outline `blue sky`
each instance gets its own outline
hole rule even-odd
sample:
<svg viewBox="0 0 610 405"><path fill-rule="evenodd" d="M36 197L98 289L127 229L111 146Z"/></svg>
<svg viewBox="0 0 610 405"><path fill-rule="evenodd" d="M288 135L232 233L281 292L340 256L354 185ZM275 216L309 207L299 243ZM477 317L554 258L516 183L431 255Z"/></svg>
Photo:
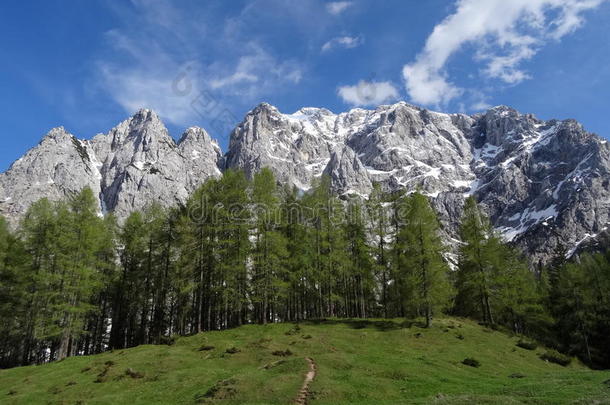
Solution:
<svg viewBox="0 0 610 405"><path fill-rule="evenodd" d="M294 0L175 1L153 0L59 0L29 1L7 0L0 3L0 112L1 126L0 171L37 143L50 128L62 125L79 138L89 138L99 132L105 132L140 108L155 108L176 138L189 126L202 126L226 148L230 129L254 106L264 100L289 113L305 106L321 106L339 113L356 106L369 106L403 100L441 111L473 113L502 103L544 118L577 118L589 130L609 137L610 51L610 0L358 0L348 1Z"/></svg>

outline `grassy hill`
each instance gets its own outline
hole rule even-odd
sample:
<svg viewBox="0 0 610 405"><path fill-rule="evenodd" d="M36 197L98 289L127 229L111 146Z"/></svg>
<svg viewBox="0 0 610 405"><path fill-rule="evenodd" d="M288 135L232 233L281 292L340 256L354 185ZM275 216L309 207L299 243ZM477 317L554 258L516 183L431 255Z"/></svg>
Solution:
<svg viewBox="0 0 610 405"><path fill-rule="evenodd" d="M436 321L430 330L399 320L387 321L332 320L294 324L251 325L232 330L206 333L179 339L171 346L144 346L92 356L71 358L58 363L0 371L0 404L116 404L142 405L161 404L287 404L295 399L309 369L308 357L315 361L317 374L310 386L310 404L610 404L610 372L591 371L575 361L566 368L538 358L546 349L527 350L516 346L517 338L484 328L469 320L448 318ZM480 368L461 364L466 357L480 361Z"/></svg>

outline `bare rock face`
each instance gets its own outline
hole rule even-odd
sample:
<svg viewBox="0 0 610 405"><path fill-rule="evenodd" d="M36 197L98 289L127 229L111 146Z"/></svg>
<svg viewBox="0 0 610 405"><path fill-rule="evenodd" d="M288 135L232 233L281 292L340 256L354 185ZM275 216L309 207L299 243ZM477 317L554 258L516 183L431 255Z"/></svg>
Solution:
<svg viewBox="0 0 610 405"><path fill-rule="evenodd" d="M7 218L12 225L16 224L32 203L46 197L52 200L59 200L78 192L86 187L90 187L95 193L99 193L100 187L100 174L93 154L90 145L77 139L62 127L53 129L43 137L40 143L15 162L11 166L6 172L0 174L0 213Z"/></svg>
<svg viewBox="0 0 610 405"><path fill-rule="evenodd" d="M270 167L281 181L305 190L309 188L312 180L324 173L330 176L332 185L340 194L367 195L376 181L386 190L405 189L410 192L419 189L431 198L448 237L455 239L464 199L473 194L481 204L502 236L522 248L536 262L547 262L560 245L570 252L607 229L610 218L610 149L604 139L589 133L573 120L546 122L504 106L495 107L486 113L473 116L437 113L401 102L371 110L356 109L338 115L323 109L305 108L294 114L283 114L269 104L263 104L251 111L232 134L225 167L244 169L248 175L263 167Z"/></svg>
<svg viewBox="0 0 610 405"><path fill-rule="evenodd" d="M314 180L326 173L338 194L366 197L377 182L386 190L406 189L409 193L418 189L430 197L440 216L444 233L449 240L456 239L464 198L474 194L503 238L522 248L535 263L548 261L560 245L570 253L581 250L605 235L610 219L610 148L604 139L587 132L575 120L544 121L504 106L496 107L483 114L472 115L437 113L401 102L371 110L355 109L338 115L322 108L304 108L292 114L284 114L266 102L254 108L232 132L228 151L224 158L217 143L201 128L189 128L176 143L154 111L142 110L110 131L87 141L78 140L61 128L54 129L35 147L0 175L0 212L15 224L33 202L41 198L60 199L87 186L100 196L100 211L112 211L121 219L155 201L169 207L184 202L189 194L209 176L219 176L224 168L242 169L248 177L264 167L270 168L281 182L307 191Z"/></svg>
<svg viewBox="0 0 610 405"><path fill-rule="evenodd" d="M157 202L165 206L176 205L185 201L188 197L207 177L221 175L217 165L221 155L220 150L203 129L190 127L177 145L155 113L149 110L141 110L131 118L121 123L107 134L94 137L91 144L96 153L102 177L100 199L105 210L113 212L119 218L124 218L132 211L141 209L152 202Z"/></svg>
<svg viewBox="0 0 610 405"><path fill-rule="evenodd" d="M167 207L184 202L197 186L210 176L221 175L218 165L221 158L220 148L202 128L189 128L182 137L180 143L175 142L155 113L149 110L141 110L131 118L123 122L106 134L99 134L89 141L78 140L61 128L54 129L45 136L41 143L12 165L6 173L0 174L0 211L15 225L33 202L43 197L53 200L61 199L88 186L99 196L101 212L113 212L121 221L131 213L155 201Z"/></svg>
<svg viewBox="0 0 610 405"><path fill-rule="evenodd" d="M477 158L472 166L478 181L472 191L486 209L496 227L506 239L515 243L536 260L545 263L560 246L572 253L587 235L595 235L605 230L610 220L610 149L605 140L587 132L574 120L543 122L529 115L523 116L504 106L488 112L478 126Z"/></svg>
<svg viewBox="0 0 610 405"><path fill-rule="evenodd" d="M330 177L332 186L339 194L356 194L366 198L372 189L372 183L369 178L367 171L353 150L349 146L345 146L341 149L335 150L332 154L328 164L324 170L324 174Z"/></svg>
<svg viewBox="0 0 610 405"><path fill-rule="evenodd" d="M292 184L302 189L308 189L313 179L321 175L328 163L335 146L341 143L335 135L335 126L336 116L327 110L321 109L304 109L294 114L288 115L281 114L275 107L263 103L248 114L240 125L232 132L229 149L225 159L225 167L243 169L248 177L265 166L272 169L280 182Z"/></svg>
<svg viewBox="0 0 610 405"><path fill-rule="evenodd" d="M465 115L452 115L435 113L402 103L390 106L382 106L373 111L357 109L337 115L323 109L305 108L294 114L282 114L275 108L266 104L261 105L248 114L245 120L233 131L225 167L243 168L248 175L263 167L270 167L283 182L287 182L303 189L309 188L312 179L326 172L333 172L337 175L331 177L341 193L350 191L345 184L359 184L352 190L360 194L368 194L372 188L372 182L380 182L386 189L422 187L425 193L435 196L441 191L459 188L475 179L468 165L472 159L472 150L468 137L475 120ZM348 175L343 171L336 170L345 152L354 158L351 178L334 178ZM346 162L342 161L342 168L347 169Z"/></svg>

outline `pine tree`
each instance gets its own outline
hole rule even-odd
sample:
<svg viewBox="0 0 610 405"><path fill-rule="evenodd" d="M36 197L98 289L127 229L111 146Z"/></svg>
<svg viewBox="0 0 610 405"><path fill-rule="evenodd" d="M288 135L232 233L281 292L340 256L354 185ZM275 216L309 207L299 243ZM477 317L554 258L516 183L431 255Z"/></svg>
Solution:
<svg viewBox="0 0 610 405"><path fill-rule="evenodd" d="M307 318L309 282L308 274L312 266L312 255L310 250L311 244L307 243L310 239L309 211L300 199L296 187L283 190L283 197L281 205L281 231L286 241L286 258L284 262L285 270L283 280L286 284L288 289L286 300L285 320L298 321Z"/></svg>
<svg viewBox="0 0 610 405"><path fill-rule="evenodd" d="M113 315L110 342L110 348L123 348L137 345L138 317L144 304L144 288L146 276L144 268L147 247L145 223L142 213L136 211L126 219L119 236L121 248L120 252L121 274L117 279L114 290Z"/></svg>
<svg viewBox="0 0 610 405"><path fill-rule="evenodd" d="M109 337L107 331L111 323L112 313L113 287L119 272L117 264L118 261L116 241L118 230L118 225L116 219L112 214L108 214L103 220L103 225L100 229L100 242L99 249L96 253L98 260L98 267L100 287L98 293L93 295L90 303L95 309L90 315L87 323L86 332L81 344L81 351L85 354L101 353L109 342Z"/></svg>
<svg viewBox="0 0 610 405"><path fill-rule="evenodd" d="M195 273L193 259L197 255L193 254L194 238L192 234L193 226L193 218L188 212L189 208L189 204L192 204L192 196L186 207L183 207L177 215L176 222L176 241L177 249L175 261L170 277L170 305L171 321L170 332L181 335L187 334L192 329L190 322L193 317L194 308L193 305L193 298L196 294L199 279L195 278Z"/></svg>
<svg viewBox="0 0 610 405"><path fill-rule="evenodd" d="M374 298L375 282L373 272L374 265L370 247L368 244L368 237L364 223L364 219L362 209L362 204L359 199L355 199L349 202L347 220L345 224L345 236L347 244L347 264L348 268L347 273L350 281L347 286L347 291L344 291L349 298L348 313L357 317L366 318L370 312Z"/></svg>
<svg viewBox="0 0 610 405"><path fill-rule="evenodd" d="M54 206L48 199L44 198L31 205L21 223L21 228L24 245L28 258L22 277L25 305L25 310L22 321L23 346L21 364L25 365L45 360L40 358L39 353L43 349L39 347L45 339L49 338L56 332L50 330L53 323L51 309L53 292L57 286L54 277L56 242L59 234Z"/></svg>
<svg viewBox="0 0 610 405"><path fill-rule="evenodd" d="M405 302L403 298L404 292L407 288L404 284L404 278L400 267L401 255L401 249L398 248L399 244L398 236L404 223L404 218L408 209L407 200L403 191L390 193L388 196L389 210L388 216L389 226L389 238L391 241L389 248L389 265L389 280L387 290L388 300L388 312L391 317L395 316L406 317L407 313L405 306Z"/></svg>
<svg viewBox="0 0 610 405"><path fill-rule="evenodd" d="M475 199L471 195L465 203L460 232L462 242L459 252L459 266L457 276L457 283L458 293L456 307L459 313L465 315L475 315L476 308L485 323L493 325L495 322L492 307L492 301L495 293L497 269L493 268L492 261L498 256L495 247L500 246L498 237L494 235L491 225L487 219L480 211Z"/></svg>
<svg viewBox="0 0 610 405"><path fill-rule="evenodd" d="M225 328L240 325L248 321L246 311L248 304L248 255L250 251L249 228L251 220L248 191L249 184L243 172L230 170L225 173L219 183L218 196L212 199L219 201L220 205L216 212L215 224L216 228L216 240L218 259L216 267L218 275L217 286L217 328Z"/></svg>
<svg viewBox="0 0 610 405"><path fill-rule="evenodd" d="M156 224L158 254L156 255L158 263L158 267L153 282L154 287L153 291L152 302L153 308L151 318L150 340L154 343L158 344L162 342L163 336L171 333L171 310L169 306L171 285L172 281L171 276L173 275L177 252L177 236L176 225L178 214L176 209L163 210L163 211Z"/></svg>
<svg viewBox="0 0 610 405"><path fill-rule="evenodd" d="M408 197L406 202L407 208L404 223L397 236L395 249L398 249L398 266L405 290L403 299L408 302L408 306L413 308L414 313L425 316L426 327L430 327L433 315L446 308L452 296L452 290L448 278L448 267L443 258L444 249L439 234L440 229L438 220L428 201L427 197L417 192Z"/></svg>
<svg viewBox="0 0 610 405"><path fill-rule="evenodd" d="M255 211L255 241L253 255L253 278L254 302L258 309L258 322L265 324L276 319L275 315L277 299L286 294L285 285L280 282L283 278L281 274L286 256L286 242L283 234L279 231L280 207L275 178L269 169L264 168L254 175L253 183L252 200Z"/></svg>
<svg viewBox="0 0 610 405"><path fill-rule="evenodd" d="M374 253L375 259L375 271L380 287L380 297L383 310L383 316L387 319L389 312L389 298L388 285L390 281L390 260L387 240L389 235L389 225L390 219L386 208L384 204L387 197L381 189L379 183L375 183L372 191L367 203L368 216L370 220L370 225L369 234L372 235L375 243Z"/></svg>
<svg viewBox="0 0 610 405"><path fill-rule="evenodd" d="M212 328L213 285L218 262L217 247L215 242L221 201L219 199L220 189L220 179L210 178L194 193L186 204L185 215L181 220L180 237L181 241L180 252L182 265L189 269L192 274L192 285L184 284L186 288L183 292L191 291L190 314L190 328L193 333ZM184 318L181 322L185 328L187 322Z"/></svg>
<svg viewBox="0 0 610 405"><path fill-rule="evenodd" d="M515 249L505 244L498 238L493 238L488 242L492 245L488 248L495 253L490 258L490 264L494 269L497 286L497 293L495 299L495 311L498 315L498 321L512 328L514 333L540 337L544 336L550 325L551 320L543 305L543 293L539 287L537 278L528 266L528 264Z"/></svg>
<svg viewBox="0 0 610 405"><path fill-rule="evenodd" d="M27 307L27 297L26 292L29 287L26 283L27 279L23 276L27 270L27 256L22 243L9 229L7 222L0 215L0 317L1 321L0 326L0 368L10 367L20 365L22 360L21 350L24 336L24 320L29 311Z"/></svg>
<svg viewBox="0 0 610 405"><path fill-rule="evenodd" d="M101 262L98 254L104 243L103 226L103 221L98 215L98 205L91 189L86 188L70 199L68 206L58 205L58 225L61 232L57 241L56 258L57 274L59 283L58 298L53 306L57 314L57 325L61 331L59 335L59 345L57 349L57 358L61 360L76 353L77 341L84 333L86 317L95 309L90 302L92 297L102 288L100 273Z"/></svg>
<svg viewBox="0 0 610 405"><path fill-rule="evenodd" d="M351 314L355 316L358 311L355 281L354 274L348 269L347 248L347 242L345 234L346 216L343 204L332 192L330 178L323 176L303 199L304 211L307 217L305 221L307 228L306 237L302 244L305 254L305 261L308 265L305 269L306 290L307 304L306 310L308 317L334 316L340 314Z"/></svg>
<svg viewBox="0 0 610 405"><path fill-rule="evenodd" d="M604 254L585 254L580 257L578 262L567 262L558 273L557 288L558 298L554 303L553 312L556 316L558 334L564 350L577 354L589 364L603 367L607 367L610 363L610 355L607 349L610 342L610 296L608 292L610 288L610 253Z"/></svg>
<svg viewBox="0 0 610 405"><path fill-rule="evenodd" d="M456 303L456 311L463 315L480 317L487 324L493 325L498 322L512 328L515 333L524 333L542 335L550 320L543 306L543 293L539 287L535 275L528 267L526 262L515 249L506 245L494 231L486 217L481 213L473 197L466 200L461 228L460 260L457 275L458 296Z"/></svg>

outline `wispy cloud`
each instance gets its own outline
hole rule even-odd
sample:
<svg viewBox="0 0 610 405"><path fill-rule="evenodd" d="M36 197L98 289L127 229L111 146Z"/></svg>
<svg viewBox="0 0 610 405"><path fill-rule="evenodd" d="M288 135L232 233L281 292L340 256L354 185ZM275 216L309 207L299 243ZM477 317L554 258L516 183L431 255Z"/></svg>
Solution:
<svg viewBox="0 0 610 405"><path fill-rule="evenodd" d="M210 69L210 88L215 89L221 89L226 92L236 95L253 97L268 90L270 91L279 84L297 84L301 81L303 72L299 63L293 60L280 61L259 45L251 42L244 47L245 54L239 58L234 70L226 69L220 69L217 65ZM226 71L230 73L222 73Z"/></svg>
<svg viewBox="0 0 610 405"><path fill-rule="evenodd" d="M95 59L96 75L92 80L98 89L108 95L129 114L142 107L155 109L162 118L175 125L190 125L215 117L201 117L201 109L192 108L196 98L205 93L207 98L222 99L227 106L250 104L274 92L284 91L292 85L299 83L306 69L302 63L292 59L280 58L249 32L245 33L244 24L254 10L249 3L239 16L212 22L205 9L198 8L199 15L190 15L188 10L179 8L167 0L133 0L130 5L121 4L113 6L124 24L106 33L107 49ZM176 90L176 81L182 81L180 85L188 89Z"/></svg>
<svg viewBox="0 0 610 405"><path fill-rule="evenodd" d="M339 87L338 94L345 103L354 106L376 106L387 102L394 101L399 98L399 93L395 86L390 82L387 81L379 82L361 80L356 85Z"/></svg>
<svg viewBox="0 0 610 405"><path fill-rule="evenodd" d="M333 15L339 15L353 5L353 1L335 1L337 2L333 2L327 3L326 8L329 13Z"/></svg>
<svg viewBox="0 0 610 405"><path fill-rule="evenodd" d="M364 40L361 36L352 37L350 36L339 36L341 37L336 37L324 43L321 49L324 53L325 52L329 51L335 48L343 48L350 49L355 48L363 44Z"/></svg>
<svg viewBox="0 0 610 405"><path fill-rule="evenodd" d="M604 0L457 0L456 11L435 27L427 40L424 48L413 62L403 67L403 75L407 91L411 99L415 102L427 105L440 105L445 104L461 95L465 90L452 83L446 69L449 59L467 44L476 44L478 50L474 56L474 61L483 64L481 71L484 78L499 80L501 83L516 84L532 76L520 66L523 62L534 57L541 47L549 41L558 40L580 27L584 22L583 13L599 6Z"/></svg>

